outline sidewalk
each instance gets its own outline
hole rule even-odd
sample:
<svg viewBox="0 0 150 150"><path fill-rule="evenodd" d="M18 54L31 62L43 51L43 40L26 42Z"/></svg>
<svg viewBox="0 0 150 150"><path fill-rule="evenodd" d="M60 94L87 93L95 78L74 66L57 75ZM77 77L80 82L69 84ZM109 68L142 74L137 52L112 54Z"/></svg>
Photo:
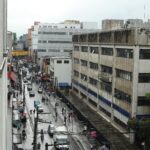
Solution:
<svg viewBox="0 0 150 150"><path fill-rule="evenodd" d="M120 132L109 123L106 121L99 115L87 105L75 95L71 95L71 93L69 96L65 96L64 94L59 91L60 92L59 94L62 98L66 100L74 106L77 110L81 112L81 113L101 134L102 135L110 142L111 150L137 150L137 148L130 144L128 140L122 135L124 134L118 133Z"/></svg>
<svg viewBox="0 0 150 150"><path fill-rule="evenodd" d="M23 125L22 125L20 130L18 130L15 128L13 128L13 131L16 135L13 136L15 141L13 142L19 141L22 143L18 144L20 143L16 144L16 147L21 149L32 150L32 146L33 148L32 144L33 138L33 134L30 122L28 112L26 107L25 105L25 109L24 113L26 113L26 120L27 118L26 126L25 130L27 135L27 137L23 142L21 135L23 129ZM22 100L23 99L22 94L19 94L18 97L17 103L15 105L16 110L18 109L17 107L18 105ZM19 134L21 136L16 136ZM10 100L13 101L13 98ZM13 105L15 104L10 104Z"/></svg>
<svg viewBox="0 0 150 150"><path fill-rule="evenodd" d="M84 135L78 134L81 133L83 130L83 125L81 125L81 124L77 118L71 118L70 123L67 118L66 122L66 126L69 132L72 133L78 133L73 135L72 136L73 140L77 141L76 142L82 150L90 150L91 148L90 149L90 144L86 136ZM58 97L55 98L52 96L49 97L47 94L47 96L49 99L49 105L52 105L49 107L51 107L55 108L55 104L56 102L60 105L56 107L59 109L57 109L59 117L60 118L63 123L64 121L64 115L62 113L62 108L65 107L66 109L66 113L67 115L70 111L70 109L62 102L58 99Z"/></svg>

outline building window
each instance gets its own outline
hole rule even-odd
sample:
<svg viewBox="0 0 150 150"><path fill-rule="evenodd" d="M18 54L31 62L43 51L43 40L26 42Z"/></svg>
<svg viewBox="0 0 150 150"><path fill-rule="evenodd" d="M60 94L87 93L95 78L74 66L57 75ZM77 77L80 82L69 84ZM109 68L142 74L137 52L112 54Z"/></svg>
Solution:
<svg viewBox="0 0 150 150"><path fill-rule="evenodd" d="M47 41L45 40L41 41L44 43L47 43Z"/></svg>
<svg viewBox="0 0 150 150"><path fill-rule="evenodd" d="M104 81L101 81L100 84L101 89L108 93L112 93L112 84Z"/></svg>
<svg viewBox="0 0 150 150"><path fill-rule="evenodd" d="M121 78L127 80L132 81L132 73L130 72L118 69L116 69L116 77Z"/></svg>
<svg viewBox="0 0 150 150"><path fill-rule="evenodd" d="M62 62L62 60L57 60L57 64L61 64Z"/></svg>
<svg viewBox="0 0 150 150"><path fill-rule="evenodd" d="M98 64L96 63L90 62L90 68L94 70L98 70Z"/></svg>
<svg viewBox="0 0 150 150"><path fill-rule="evenodd" d="M108 74L112 74L112 67L108 67L108 66L101 65L101 72L108 73Z"/></svg>
<svg viewBox="0 0 150 150"><path fill-rule="evenodd" d="M43 34L47 34L56 35L66 35L68 33L64 32L50 32L44 31Z"/></svg>
<svg viewBox="0 0 150 150"><path fill-rule="evenodd" d="M60 50L56 49L50 49L47 51L52 52L60 52Z"/></svg>
<svg viewBox="0 0 150 150"><path fill-rule="evenodd" d="M79 59L75 58L74 59L74 64L79 64Z"/></svg>
<svg viewBox="0 0 150 150"><path fill-rule="evenodd" d="M88 47L86 46L82 46L81 48L81 52L88 52Z"/></svg>
<svg viewBox="0 0 150 150"><path fill-rule="evenodd" d="M79 77L79 72L75 70L74 71L74 75L75 77Z"/></svg>
<svg viewBox="0 0 150 150"><path fill-rule="evenodd" d="M139 58L142 59L150 59L150 49L140 49L140 51Z"/></svg>
<svg viewBox="0 0 150 150"><path fill-rule="evenodd" d="M117 48L117 57L129 58L133 58L133 49L129 49Z"/></svg>
<svg viewBox="0 0 150 150"><path fill-rule="evenodd" d="M138 106L150 106L150 101L144 96L138 96Z"/></svg>
<svg viewBox="0 0 150 150"><path fill-rule="evenodd" d="M98 47L90 47L90 53L97 54L98 54Z"/></svg>
<svg viewBox="0 0 150 150"><path fill-rule="evenodd" d="M68 49L65 50L63 51L68 53L69 51L71 54L72 50L66 50Z"/></svg>
<svg viewBox="0 0 150 150"><path fill-rule="evenodd" d="M91 105L95 107L97 107L97 103L93 101L93 100L89 98L88 100Z"/></svg>
<svg viewBox="0 0 150 150"><path fill-rule="evenodd" d="M111 117L111 113L103 108L104 107L99 106L99 110L101 111L109 117Z"/></svg>
<svg viewBox="0 0 150 150"><path fill-rule="evenodd" d="M81 60L81 66L83 66L87 67L88 62L84 60Z"/></svg>
<svg viewBox="0 0 150 150"><path fill-rule="evenodd" d="M131 103L131 95L128 94L124 92L117 89L115 89L115 92L114 97L115 97L120 100L126 101Z"/></svg>
<svg viewBox="0 0 150 150"><path fill-rule="evenodd" d="M87 81L87 75L81 73L81 80L86 81Z"/></svg>
<svg viewBox="0 0 150 150"><path fill-rule="evenodd" d="M38 49L38 52L46 52L46 49Z"/></svg>
<svg viewBox="0 0 150 150"><path fill-rule="evenodd" d="M38 40L38 43L42 43L42 41L40 40Z"/></svg>
<svg viewBox="0 0 150 150"><path fill-rule="evenodd" d="M113 48L106 48L102 47L101 55L102 54L103 55L107 55L112 56L113 54Z"/></svg>
<svg viewBox="0 0 150 150"><path fill-rule="evenodd" d="M89 79L89 83L92 85L97 86L97 82L99 82L97 80L90 77Z"/></svg>
<svg viewBox="0 0 150 150"><path fill-rule="evenodd" d="M150 83L150 73L139 73L139 83Z"/></svg>
<svg viewBox="0 0 150 150"><path fill-rule="evenodd" d="M74 51L79 51L79 46L74 46Z"/></svg>
<svg viewBox="0 0 150 150"><path fill-rule="evenodd" d="M48 41L48 43L73 43L70 41Z"/></svg>
<svg viewBox="0 0 150 150"><path fill-rule="evenodd" d="M64 64L69 64L69 60L64 60Z"/></svg>

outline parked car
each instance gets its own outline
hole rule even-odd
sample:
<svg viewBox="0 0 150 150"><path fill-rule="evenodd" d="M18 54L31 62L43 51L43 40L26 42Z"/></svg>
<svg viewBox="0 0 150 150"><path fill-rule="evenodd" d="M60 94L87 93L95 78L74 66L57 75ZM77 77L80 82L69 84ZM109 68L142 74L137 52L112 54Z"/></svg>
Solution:
<svg viewBox="0 0 150 150"><path fill-rule="evenodd" d="M29 75L27 75L26 79L29 80L31 79L31 76Z"/></svg>
<svg viewBox="0 0 150 150"><path fill-rule="evenodd" d="M35 95L34 91L29 91L29 95L30 97L34 97Z"/></svg>
<svg viewBox="0 0 150 150"><path fill-rule="evenodd" d="M28 82L26 78L24 78L23 81L25 83L27 83Z"/></svg>
<svg viewBox="0 0 150 150"><path fill-rule="evenodd" d="M43 94L42 97L41 101L44 102L45 102L46 98L45 94L44 96Z"/></svg>
<svg viewBox="0 0 150 150"><path fill-rule="evenodd" d="M44 110L40 102L41 101L34 101L34 106L36 110L38 107L38 112L43 112Z"/></svg>
<svg viewBox="0 0 150 150"><path fill-rule="evenodd" d="M16 110L14 110L13 113L13 119L12 123L13 127L14 127L18 129L22 128L21 127L21 124L19 112Z"/></svg>
<svg viewBox="0 0 150 150"><path fill-rule="evenodd" d="M41 104L39 105L38 106L38 112L43 112L44 110Z"/></svg>
<svg viewBox="0 0 150 150"><path fill-rule="evenodd" d="M27 90L30 91L32 90L32 86L30 84L27 86Z"/></svg>
<svg viewBox="0 0 150 150"><path fill-rule="evenodd" d="M39 87L38 89L38 93L42 93L43 92L42 88Z"/></svg>
<svg viewBox="0 0 150 150"><path fill-rule="evenodd" d="M41 104L40 101L36 100L38 101L34 101L34 107L37 108L39 104L40 105Z"/></svg>

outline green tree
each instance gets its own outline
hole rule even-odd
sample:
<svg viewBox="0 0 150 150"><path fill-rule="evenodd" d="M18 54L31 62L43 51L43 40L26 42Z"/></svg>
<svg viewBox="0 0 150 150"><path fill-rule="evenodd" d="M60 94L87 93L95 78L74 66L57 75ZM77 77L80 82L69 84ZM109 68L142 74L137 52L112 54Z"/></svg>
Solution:
<svg viewBox="0 0 150 150"><path fill-rule="evenodd" d="M133 119L129 119L128 123L128 127L133 130L135 131L136 139L138 139L138 141L136 141L138 145L141 145L142 142L145 142L145 150L150 150L150 119L143 119L139 120L135 118L131 118Z"/></svg>
<svg viewBox="0 0 150 150"><path fill-rule="evenodd" d="M149 100L150 102L150 93L146 93L145 95L147 100Z"/></svg>

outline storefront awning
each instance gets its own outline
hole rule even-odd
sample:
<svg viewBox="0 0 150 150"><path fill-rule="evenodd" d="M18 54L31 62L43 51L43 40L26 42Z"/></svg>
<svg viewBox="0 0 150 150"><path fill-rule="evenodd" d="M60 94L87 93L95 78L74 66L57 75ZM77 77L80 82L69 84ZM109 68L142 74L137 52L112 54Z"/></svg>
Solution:
<svg viewBox="0 0 150 150"><path fill-rule="evenodd" d="M14 81L15 83L16 81L16 76L14 72L11 72L10 77L10 79Z"/></svg>
<svg viewBox="0 0 150 150"><path fill-rule="evenodd" d="M66 82L62 82L57 85L60 87L69 87L69 84Z"/></svg>

